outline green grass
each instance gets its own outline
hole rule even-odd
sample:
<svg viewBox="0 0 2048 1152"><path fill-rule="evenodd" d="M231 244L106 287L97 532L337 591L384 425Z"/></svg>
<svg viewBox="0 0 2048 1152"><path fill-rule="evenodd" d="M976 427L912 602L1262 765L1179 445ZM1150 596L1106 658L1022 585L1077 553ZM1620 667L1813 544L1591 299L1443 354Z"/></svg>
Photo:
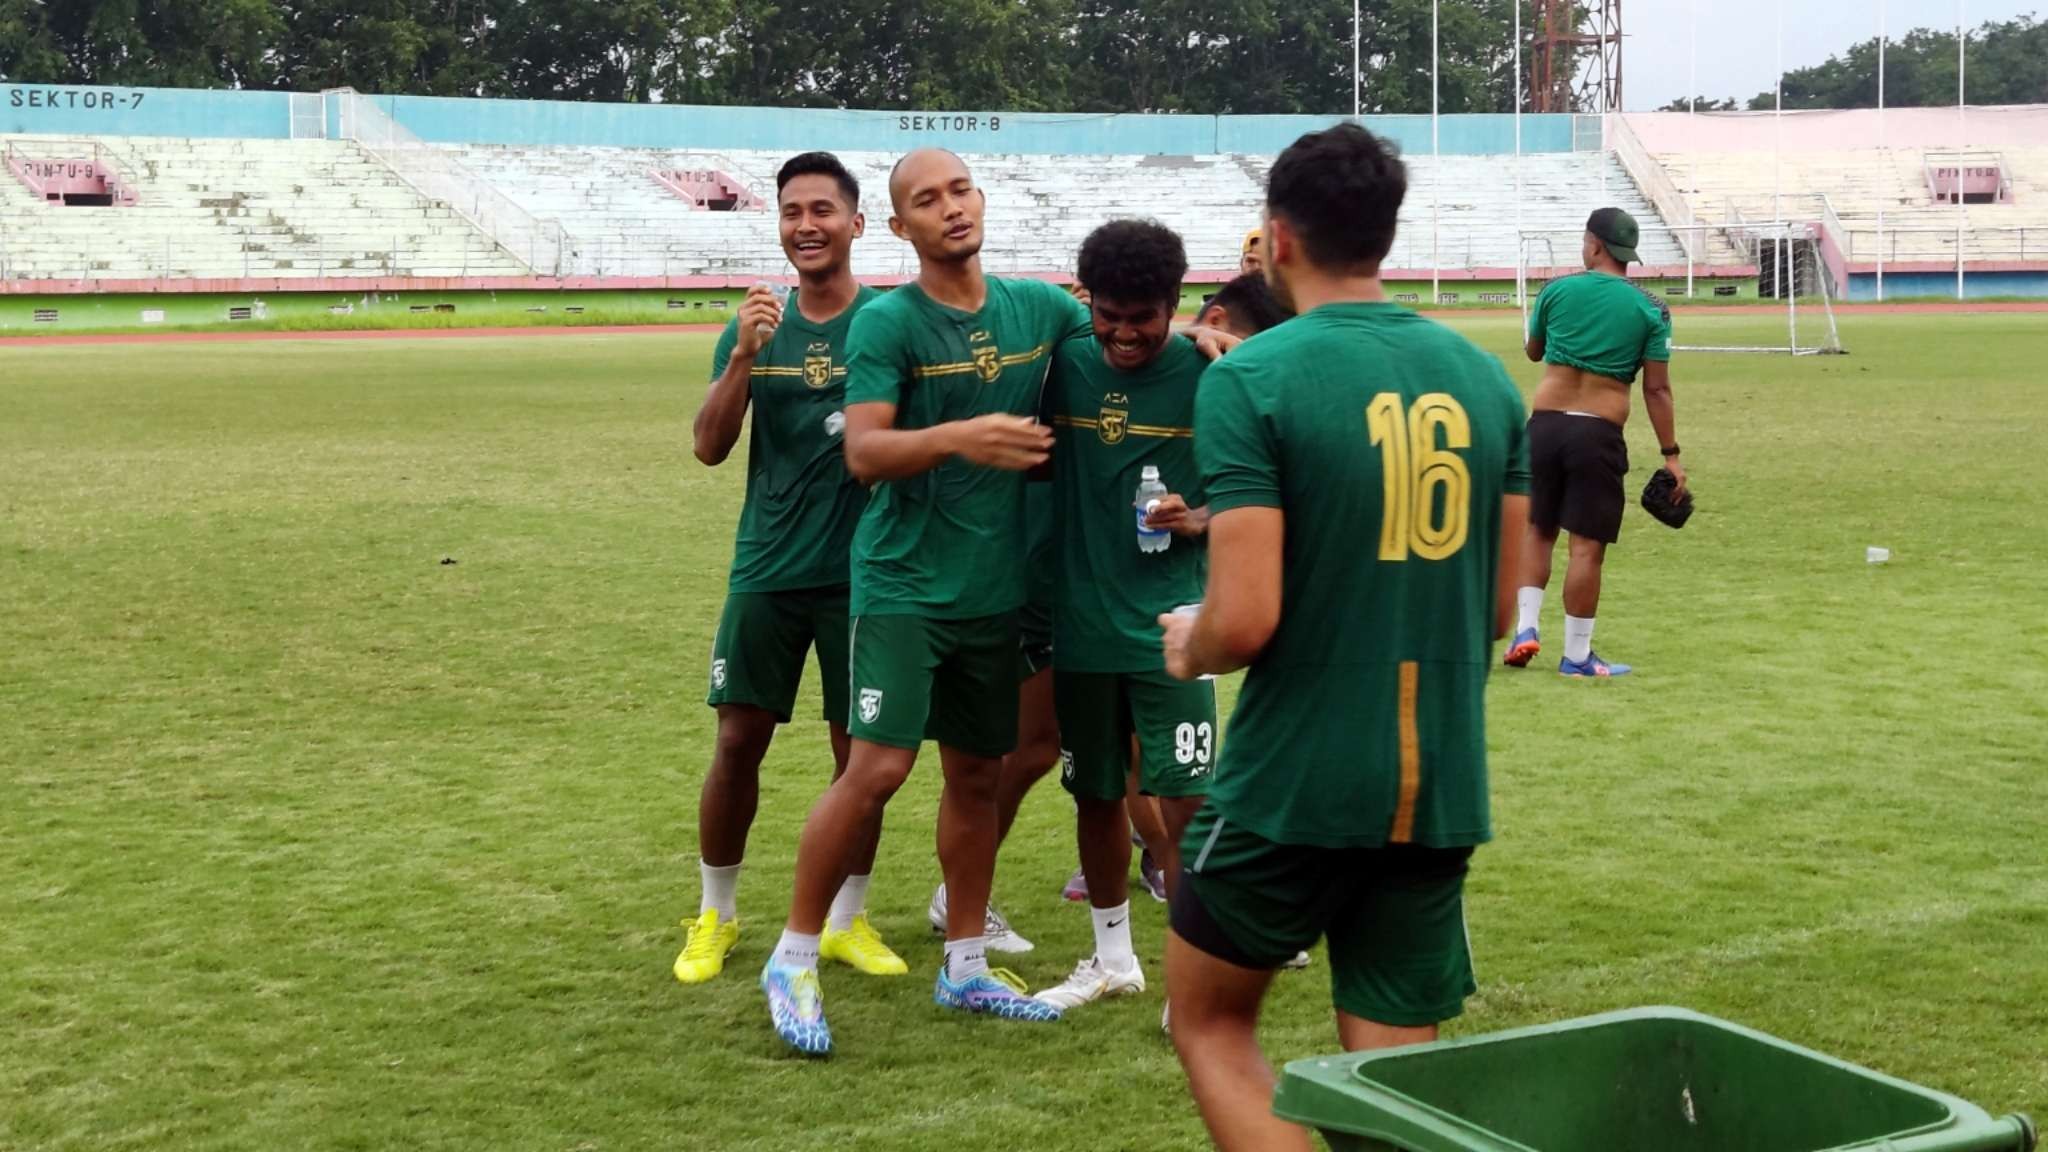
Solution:
<svg viewBox="0 0 2048 1152"><path fill-rule="evenodd" d="M0 1149L716 1149L1197 1148L1203 1141L1150 994L1040 1030L950 1019L929 1006L934 765L927 760L892 810L873 899L878 922L916 972L892 983L826 973L842 1055L818 1066L780 1055L751 982L785 905L795 831L830 762L813 702L771 751L741 904L749 932L722 982L685 990L667 972L695 898L694 807L712 731L701 694L743 471L696 466L686 444L711 339L658 336L0 349ZM1498 842L1478 855L1470 905L1482 990L1453 1031L1469 1033L1644 1003L1688 1004L1983 1103L2048 1115L2048 818L2042 806L2048 674L2037 446L2048 412L2038 373L2048 316L1844 317L1848 358L1687 357L1676 370L1681 432L1702 512L1679 534L1634 513L1610 567L1599 645L1644 671L1604 686L1531 673L1498 675L1491 696ZM1040 949L1017 966L1035 983L1056 980L1088 944L1087 916L1054 896L1073 861L1066 800L1050 783L1029 804L998 872L1004 906ZM1322 967L1280 980L1264 1035L1279 1060L1334 1049ZM1512 350L1512 316L1453 320L1499 353ZM1155 979L1164 917L1147 904L1137 934ZM1770 324L1722 316L1684 321L1728 339ZM1652 454L1642 421L1631 432L1640 468ZM1889 566L1864 563L1867 544L1893 548Z"/></svg>

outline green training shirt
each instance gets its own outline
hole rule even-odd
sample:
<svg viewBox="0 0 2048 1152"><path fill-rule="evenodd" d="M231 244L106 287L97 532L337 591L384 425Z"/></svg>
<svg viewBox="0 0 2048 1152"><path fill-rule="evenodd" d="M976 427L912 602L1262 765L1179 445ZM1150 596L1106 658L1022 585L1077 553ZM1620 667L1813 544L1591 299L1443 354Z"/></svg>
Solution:
<svg viewBox="0 0 2048 1152"><path fill-rule="evenodd" d="M1528 335L1544 337L1546 362L1580 369L1630 383L1644 361L1669 362L1672 325L1668 306L1625 278L1590 270L1553 281L1542 290L1532 310Z"/></svg>
<svg viewBox="0 0 2048 1152"><path fill-rule="evenodd" d="M1245 678L1210 795L1221 816L1275 842L1343 848L1408 842L1437 847L1471 846L1489 839L1484 692L1491 661L1503 496L1529 491L1523 402L1498 361L1452 331L1389 302L1326 305L1253 338L1208 369L1198 396L1195 445L1212 512L1275 507L1285 515L1283 606L1278 629Z"/></svg>
<svg viewBox="0 0 2048 1152"><path fill-rule="evenodd" d="M730 592L766 592L840 586L849 583L848 551L867 493L846 471L842 449L847 337L855 315L882 293L863 286L847 309L822 326L802 317L794 290L785 302L782 324L757 355L750 377L751 424L745 493L728 585ZM738 340L738 318L729 322L713 350L712 379L724 373Z"/></svg>
<svg viewBox="0 0 2048 1152"><path fill-rule="evenodd" d="M861 311L851 330L847 403L895 403L895 428L918 429L993 413L1035 417L1052 350L1059 342L1090 327L1087 309L1055 285L989 277L984 307L970 314L937 303L913 283L895 290ZM1025 603L1028 552L1022 473L980 467L956 457L921 475L876 484L853 537L851 609L855 615L917 614L939 619L968 619L1017 610Z"/></svg>
<svg viewBox="0 0 2048 1152"><path fill-rule="evenodd" d="M1142 553L1137 546L1135 496L1144 466L1157 466L1163 485L1196 509L1204 504L1193 436L1197 386L1208 363L1190 339L1170 337L1157 360L1136 372L1124 373L1105 363L1098 339L1090 335L1064 342L1056 353L1045 406L1056 435L1053 485L1058 536L1054 663L1066 671L1097 673L1159 672L1165 667L1156 616L1201 599L1206 568L1206 540L1176 536L1165 552Z"/></svg>

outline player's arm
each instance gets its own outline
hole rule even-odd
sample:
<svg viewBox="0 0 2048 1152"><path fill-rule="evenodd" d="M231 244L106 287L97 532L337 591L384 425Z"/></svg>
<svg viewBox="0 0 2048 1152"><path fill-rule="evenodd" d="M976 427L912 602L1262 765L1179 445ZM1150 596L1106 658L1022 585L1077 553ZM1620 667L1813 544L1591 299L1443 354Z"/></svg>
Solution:
<svg viewBox="0 0 2048 1152"><path fill-rule="evenodd" d="M1546 287L1540 294L1531 313L1528 329L1525 335L1524 352L1530 362L1542 362L1546 348L1545 326L1547 319L1547 301L1550 289Z"/></svg>
<svg viewBox="0 0 2048 1152"><path fill-rule="evenodd" d="M1162 529L1184 537L1196 537L1207 533L1213 519L1207 506L1191 508L1183 495L1170 493L1158 501L1158 506L1145 517L1147 528Z"/></svg>
<svg viewBox="0 0 2048 1152"><path fill-rule="evenodd" d="M714 467L728 458L739 437L751 396L751 374L760 351L781 321L781 304L771 289L759 285L750 290L733 325L728 327L714 355L714 378L693 424L693 450L697 460Z"/></svg>
<svg viewBox="0 0 2048 1152"><path fill-rule="evenodd" d="M1672 497L1674 501L1683 496L1688 481L1676 450L1680 447L1675 435L1675 412L1669 372L1671 323L1668 309L1659 307L1643 352L1642 373L1645 408L1658 442L1665 468L1671 472L1676 482Z"/></svg>
<svg viewBox="0 0 2048 1152"><path fill-rule="evenodd" d="M896 404L871 401L846 407L845 458L849 473L863 484L901 479L932 471L954 455L983 466L1010 471L1026 471L1049 460L1052 431L1028 418L1007 414L994 414L917 429L895 429Z"/></svg>
<svg viewBox="0 0 2048 1152"><path fill-rule="evenodd" d="M1276 632L1281 618L1283 561L1285 534L1284 513L1276 507L1242 506L1217 514L1211 524L1210 572L1201 611L1192 618L1168 614L1158 619L1164 631L1167 673L1184 681L1205 675L1221 675L1249 666L1263 651Z"/></svg>

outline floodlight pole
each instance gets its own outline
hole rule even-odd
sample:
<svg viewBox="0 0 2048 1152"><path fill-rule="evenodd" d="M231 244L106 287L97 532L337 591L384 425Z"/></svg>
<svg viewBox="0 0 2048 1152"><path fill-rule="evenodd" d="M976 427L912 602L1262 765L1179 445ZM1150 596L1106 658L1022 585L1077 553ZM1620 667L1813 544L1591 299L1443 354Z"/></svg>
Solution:
<svg viewBox="0 0 2048 1152"><path fill-rule="evenodd" d="M1887 38L1887 10L1890 0L1878 0L1879 18L1879 32L1877 94L1878 127L1881 153L1889 164L1885 114L1885 66ZM1884 298L1884 204L1880 198L1877 211L1876 300L1881 303Z"/></svg>
<svg viewBox="0 0 2048 1152"><path fill-rule="evenodd" d="M1965 20L1965 0L1957 0L1958 76L1958 150L1960 154L1967 146L1966 104L1966 52L1967 34ZM1959 301L1964 299L1964 244L1967 225L1967 205L1964 193L1962 170L1965 165L1959 161L1954 194L1957 206L1956 296Z"/></svg>
<svg viewBox="0 0 2048 1152"><path fill-rule="evenodd" d="M1432 148L1432 293L1431 308L1440 303L1440 235L1439 231L1441 171L1439 133L1439 26L1440 0L1432 0L1432 101L1431 124Z"/></svg>
<svg viewBox="0 0 2048 1152"><path fill-rule="evenodd" d="M1360 0L1354 0L1353 21L1353 117L1358 118L1362 112L1361 81L1361 29Z"/></svg>

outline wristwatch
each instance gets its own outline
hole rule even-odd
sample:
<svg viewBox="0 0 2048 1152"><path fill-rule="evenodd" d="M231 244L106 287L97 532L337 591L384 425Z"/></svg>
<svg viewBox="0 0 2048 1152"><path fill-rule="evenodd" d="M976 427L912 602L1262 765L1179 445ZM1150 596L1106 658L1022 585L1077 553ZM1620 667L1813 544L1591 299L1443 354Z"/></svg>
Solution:
<svg viewBox="0 0 2048 1152"><path fill-rule="evenodd" d="M1681 452L1680 446L1675 443L1661 449L1663 458L1674 458L1680 456Z"/></svg>

